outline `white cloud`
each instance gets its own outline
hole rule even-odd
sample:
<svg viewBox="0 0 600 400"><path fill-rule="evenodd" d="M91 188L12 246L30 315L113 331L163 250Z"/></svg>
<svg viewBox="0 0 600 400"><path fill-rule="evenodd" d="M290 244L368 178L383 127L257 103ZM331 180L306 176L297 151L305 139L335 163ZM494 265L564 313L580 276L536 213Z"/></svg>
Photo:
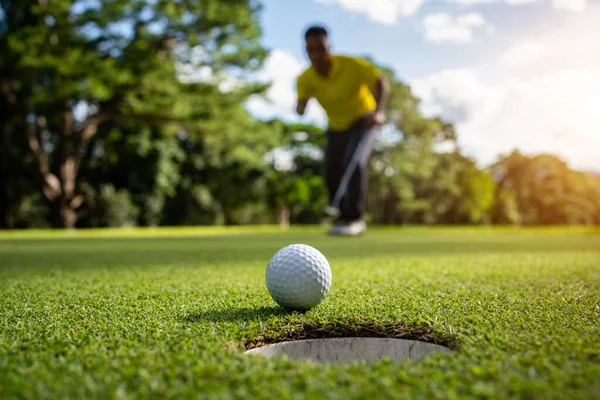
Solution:
<svg viewBox="0 0 600 400"><path fill-rule="evenodd" d="M315 2L320 3L339 6L353 13L364 14L372 21L383 24L393 24L398 21L401 17L410 16L416 13L423 4L425 0L339 0L314 0Z"/></svg>
<svg viewBox="0 0 600 400"><path fill-rule="evenodd" d="M299 120L299 117L295 114L296 96L296 90L295 86L297 77L308 65L299 60L292 54L283 50L273 50L267 60L263 68L257 76L258 81L272 83L266 94L266 98L256 96L249 100L247 107L252 114L259 118L270 118L279 117L288 120ZM326 120L325 114L323 110L317 102L313 100L309 104L304 117L302 117L305 122L313 123L321 126L325 124Z"/></svg>
<svg viewBox="0 0 600 400"><path fill-rule="evenodd" d="M519 66L531 63L541 57L543 49L539 41L530 41L524 41L510 47L504 54L502 58L504 63L509 66Z"/></svg>
<svg viewBox="0 0 600 400"><path fill-rule="evenodd" d="M553 0L553 5L556 9L569 11L574 12L581 12L586 9L588 4L588 0Z"/></svg>
<svg viewBox="0 0 600 400"><path fill-rule="evenodd" d="M557 154L570 162L573 167L583 169L597 169L600 155L600 113L596 113L596 105L600 103L600 69L554 71L541 76L525 79L514 79L492 84L484 83L472 69L445 71L411 83L416 95L422 98L424 115L442 115L456 125L460 144L466 152L485 164L492 163L499 154L510 152L516 148L531 154L542 152Z"/></svg>
<svg viewBox="0 0 600 400"><path fill-rule="evenodd" d="M472 5L493 3L504 2L510 5L518 5L538 2L541 0L445 0L451 3L455 3L468 6Z"/></svg>
<svg viewBox="0 0 600 400"><path fill-rule="evenodd" d="M483 104L481 96L483 97L486 87L470 70L464 69L462 70L448 70L440 72L422 79L411 82L411 86L415 94L422 99L421 109L424 114L429 116L442 115L455 123L460 123L468 121L472 116L482 112L482 110L477 108Z"/></svg>
<svg viewBox="0 0 600 400"><path fill-rule="evenodd" d="M553 7L556 9L574 12L580 12L585 10L588 5L588 0L445 0L448 2L458 4L465 6L469 6L481 4L487 4L503 2L507 4L516 6L520 5L537 3L543 1L551 2Z"/></svg>
<svg viewBox="0 0 600 400"><path fill-rule="evenodd" d="M423 98L422 111L428 115L441 115L455 124L461 147L482 164L493 162L498 155L517 149L530 154L545 152L557 155L569 162L575 169L598 170L600 157L600 114L596 111L600 102L600 43L597 39L600 8L590 8L587 12L570 14L560 25L528 37L524 36L504 49L497 48L497 58L488 59L484 64L443 71L410 81L416 96Z"/></svg>
<svg viewBox="0 0 600 400"><path fill-rule="evenodd" d="M424 20L425 34L426 39L435 43L451 42L458 43L468 43L474 40L474 29L487 26L491 28L482 15L477 13L471 13L459 16L454 19L452 16L446 13L437 13L426 16Z"/></svg>

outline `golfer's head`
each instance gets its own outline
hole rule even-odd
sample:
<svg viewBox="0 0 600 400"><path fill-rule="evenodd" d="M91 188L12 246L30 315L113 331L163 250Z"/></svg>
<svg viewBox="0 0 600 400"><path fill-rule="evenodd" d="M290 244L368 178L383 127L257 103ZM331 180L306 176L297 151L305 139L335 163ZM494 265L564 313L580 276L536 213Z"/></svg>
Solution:
<svg viewBox="0 0 600 400"><path fill-rule="evenodd" d="M307 29L305 33L306 50L310 60L313 65L322 65L330 60L330 47L327 30L321 26L312 26Z"/></svg>

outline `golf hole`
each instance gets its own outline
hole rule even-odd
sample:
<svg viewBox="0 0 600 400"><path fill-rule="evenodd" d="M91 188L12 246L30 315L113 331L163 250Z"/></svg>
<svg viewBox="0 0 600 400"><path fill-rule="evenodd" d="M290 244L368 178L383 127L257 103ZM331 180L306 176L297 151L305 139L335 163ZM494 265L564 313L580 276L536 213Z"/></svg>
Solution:
<svg viewBox="0 0 600 400"><path fill-rule="evenodd" d="M420 341L390 338L344 337L340 338L313 339L288 341L271 344L247 350L244 354L263 356L269 358L276 356L283 356L295 360L310 360L316 363L326 364L333 363L343 363L348 364L363 361L375 361L385 358L393 361L416 360L438 353L453 353L450 349L444 346Z"/></svg>

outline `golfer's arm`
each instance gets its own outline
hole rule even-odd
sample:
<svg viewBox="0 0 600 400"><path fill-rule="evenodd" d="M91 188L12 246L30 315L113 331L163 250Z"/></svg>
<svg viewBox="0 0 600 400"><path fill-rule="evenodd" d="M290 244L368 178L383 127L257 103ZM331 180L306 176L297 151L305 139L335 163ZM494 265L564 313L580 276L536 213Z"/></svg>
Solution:
<svg viewBox="0 0 600 400"><path fill-rule="evenodd" d="M311 98L303 97L305 98L300 98L297 103L296 112L300 115L304 115L308 102L310 99Z"/></svg>
<svg viewBox="0 0 600 400"><path fill-rule="evenodd" d="M376 82L375 92L374 96L377 104L377 111L385 111L385 107L386 107L389 96L390 87L388 79L383 75L379 75L379 76Z"/></svg>

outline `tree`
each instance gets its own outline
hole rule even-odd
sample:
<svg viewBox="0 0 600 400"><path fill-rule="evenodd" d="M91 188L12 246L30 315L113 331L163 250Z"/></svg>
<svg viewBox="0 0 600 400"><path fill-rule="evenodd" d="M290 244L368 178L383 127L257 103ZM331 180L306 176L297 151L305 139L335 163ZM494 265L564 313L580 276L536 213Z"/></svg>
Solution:
<svg viewBox="0 0 600 400"><path fill-rule="evenodd" d="M216 0L190 0L178 3L167 0L144 2L129 0L106 0L102 2L70 1L66 0L27 2L1 0L3 15L0 27L0 87L6 106L5 113L10 116L10 128L26 136L28 145L35 158L39 176L39 186L49 204L54 226L74 228L79 218L78 211L85 199L81 184L81 167L86 162L87 146L102 125L109 122L154 124L173 133L182 132L207 138L218 133L222 126L218 118L227 118L227 109L239 104L251 94L264 90L264 86L244 84L238 79L233 86L231 76L243 76L239 70L251 71L260 67L267 52L259 45L260 29L257 17L261 7L253 0L235 0L224 2ZM208 71L212 79L197 81L198 71Z"/></svg>
<svg viewBox="0 0 600 400"><path fill-rule="evenodd" d="M442 192L439 197L444 197L446 201L446 212L439 216L439 222L449 224L479 224L492 222L490 213L493 205L496 184L490 171L478 168L473 160L457 152L440 154L439 159L445 161L438 163L438 168L451 182L445 186L450 189Z"/></svg>
<svg viewBox="0 0 600 400"><path fill-rule="evenodd" d="M181 167L186 155L179 137L156 125L144 122L129 121L108 121L102 125L89 143L85 156L87 161L80 170L80 187L86 201L79 211L80 217L79 225L85 227L133 225L156 226L161 224L165 204L168 198L175 195L176 188L181 179ZM119 213L110 211L119 209Z"/></svg>
<svg viewBox="0 0 600 400"><path fill-rule="evenodd" d="M391 117L391 123L380 133L370 164L371 175L367 207L373 222L390 224L409 223L436 223L451 205L452 201L447 193L458 192L453 177L454 171L441 166L446 161L437 150L440 145L456 147L456 137L452 125L439 118L428 118L423 116L419 109L420 100L413 95L409 86L397 80L390 69L381 67L390 81L390 95L387 107L387 115Z"/></svg>
<svg viewBox="0 0 600 400"><path fill-rule="evenodd" d="M530 158L516 151L500 159L491 167L498 182L498 192L497 197L502 201L508 198L514 199L521 222L526 225L578 224L585 225L599 224L600 216L600 183L590 175L583 172L572 170L567 163L555 156L546 154L540 154Z"/></svg>
<svg viewBox="0 0 600 400"><path fill-rule="evenodd" d="M267 222L268 212L265 205L265 189L268 164L263 155L277 143L278 137L266 124L254 121L242 105L229 107L227 116L211 122L218 133L204 136L181 133L173 134L159 126L136 122L115 124L111 120L101 127L88 146L87 162L81 172L85 178L82 183L88 205L82 208L84 218L79 222L84 226L97 226L97 221L107 220L108 216L103 214L116 207L97 206L114 202L120 209L129 210L129 214L118 214L124 222L137 213L136 224L150 226L166 225L233 224ZM106 186L104 191L95 189Z"/></svg>
<svg viewBox="0 0 600 400"><path fill-rule="evenodd" d="M202 211L203 215L196 215L196 221L231 225L268 222L268 212L265 208L268 162L263 156L278 143L277 132L273 132L267 124L255 121L241 104L227 109L224 116L214 121L215 134L201 141L191 136L185 140L186 161L182 167L182 179L177 189L178 200L182 206L181 210L186 210L189 216ZM169 223L181 224L186 220L171 207L165 218L169 218Z"/></svg>
<svg viewBox="0 0 600 400"><path fill-rule="evenodd" d="M284 229L288 227L290 223L316 223L321 221L323 208L327 205L328 197L323 178L321 150L325 139L323 130L313 125L286 123L280 120L272 120L267 123L271 131L278 134L279 140L278 146L268 153L269 163L267 186L267 205L276 212L275 218Z"/></svg>

